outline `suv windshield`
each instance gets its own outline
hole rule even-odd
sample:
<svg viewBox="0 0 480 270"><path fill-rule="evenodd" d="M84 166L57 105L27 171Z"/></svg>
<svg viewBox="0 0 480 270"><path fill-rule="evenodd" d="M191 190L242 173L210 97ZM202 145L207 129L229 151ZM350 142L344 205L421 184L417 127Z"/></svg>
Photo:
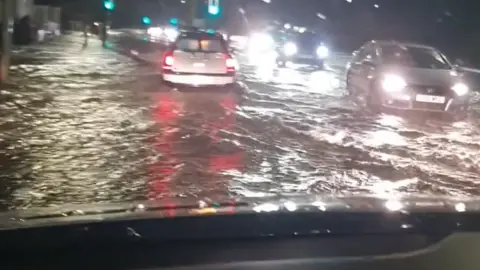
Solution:
<svg viewBox="0 0 480 270"><path fill-rule="evenodd" d="M429 69L451 69L451 66L442 54L435 50L430 48L409 46L392 45L390 46L382 46L382 58L384 63L389 64L400 65L409 67Z"/></svg>
<svg viewBox="0 0 480 270"><path fill-rule="evenodd" d="M192 52L222 53L227 51L226 45L224 41L221 37L215 35L203 34L182 34L178 39L176 43L175 49L183 51Z"/></svg>
<svg viewBox="0 0 480 270"><path fill-rule="evenodd" d="M297 35L296 39L300 46L309 48L318 46L320 42L320 40L318 36L312 33L305 33Z"/></svg>

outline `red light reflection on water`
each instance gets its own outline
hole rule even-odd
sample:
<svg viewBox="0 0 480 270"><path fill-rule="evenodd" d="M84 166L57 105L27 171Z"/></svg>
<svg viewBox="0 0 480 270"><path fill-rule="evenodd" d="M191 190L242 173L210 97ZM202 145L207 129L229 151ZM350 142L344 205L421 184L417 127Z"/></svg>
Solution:
<svg viewBox="0 0 480 270"><path fill-rule="evenodd" d="M195 99L182 98L184 94L178 94L167 93L158 96L157 108L154 111L152 118L157 122L160 127L158 134L154 138L153 143L156 150L162 154L161 158L156 162L150 165L149 171L150 175L148 198L152 200L167 199L166 203L168 204L168 199L175 196L174 190L177 188L178 181L183 181L181 185L185 185L183 177L176 177L179 171L187 162L188 157L180 155L184 149L180 148L190 139L186 137L181 138L182 144L178 144L179 138L179 131L185 128L181 126L181 122L186 116L188 112L186 108L190 108L195 107L195 117L201 117L204 122L201 126L203 134L208 136L211 145L218 143L222 140L221 131L233 131L236 125L236 116L235 112L237 105L236 97L230 94L221 96L212 93L212 98L206 98L210 103L204 106L189 106L188 102L200 102ZM220 176L222 172L228 170L242 171L244 155L243 151L237 151L230 154L217 154L211 153L207 150L200 158L194 157L202 162L194 162L196 165L200 163L200 170L208 175L205 181L212 181L212 187L220 186L214 182L227 178ZM213 106L211 100L215 100L220 109L213 117L207 117L203 114L210 110L209 106ZM194 186L199 183L187 183L188 186ZM219 181L224 181L224 186L228 187L228 183L223 180ZM226 188L224 193L228 195L228 189Z"/></svg>

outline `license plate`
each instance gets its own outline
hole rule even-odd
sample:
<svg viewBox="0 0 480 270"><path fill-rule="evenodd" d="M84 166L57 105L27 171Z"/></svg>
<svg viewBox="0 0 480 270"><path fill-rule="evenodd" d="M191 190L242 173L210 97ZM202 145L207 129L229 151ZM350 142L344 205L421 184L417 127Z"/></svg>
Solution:
<svg viewBox="0 0 480 270"><path fill-rule="evenodd" d="M212 83L212 79L208 77L204 76L195 76L191 79L193 80L192 83L197 85L204 84L210 84Z"/></svg>
<svg viewBox="0 0 480 270"><path fill-rule="evenodd" d="M203 63L195 63L194 62L193 67L205 67L205 64Z"/></svg>
<svg viewBox="0 0 480 270"><path fill-rule="evenodd" d="M417 95L416 97L416 101L423 102L432 103L441 104L445 103L445 97L443 96L424 95Z"/></svg>

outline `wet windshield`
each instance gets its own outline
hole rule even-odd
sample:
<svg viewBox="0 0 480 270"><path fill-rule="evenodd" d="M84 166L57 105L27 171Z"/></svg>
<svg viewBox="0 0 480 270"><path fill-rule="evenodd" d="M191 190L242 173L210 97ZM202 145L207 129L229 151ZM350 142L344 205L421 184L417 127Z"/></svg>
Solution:
<svg viewBox="0 0 480 270"><path fill-rule="evenodd" d="M9 64L0 74L0 212L5 211L85 205L150 202L172 205L184 200L221 202L237 199L250 202L273 196L350 195L383 197L408 196L471 198L480 195L480 95L480 18L476 1L422 1L388 0L375 2L364 0L287 0L211 1L216 7L208 7L208 1L106 1L87 6L83 1L64 0L60 6L22 7L21 2L9 28L12 38L1 54ZM382 74L374 66L381 56L375 45L396 43L419 45L383 48L385 61L410 67L394 74ZM463 64L451 70L446 59ZM299 43L289 41L298 37Z"/></svg>
<svg viewBox="0 0 480 270"><path fill-rule="evenodd" d="M437 69L451 69L450 65L442 54L435 50L430 48L414 47L391 45L393 46L386 46L382 47L382 59L384 63L388 64L392 64L399 65L416 68Z"/></svg>

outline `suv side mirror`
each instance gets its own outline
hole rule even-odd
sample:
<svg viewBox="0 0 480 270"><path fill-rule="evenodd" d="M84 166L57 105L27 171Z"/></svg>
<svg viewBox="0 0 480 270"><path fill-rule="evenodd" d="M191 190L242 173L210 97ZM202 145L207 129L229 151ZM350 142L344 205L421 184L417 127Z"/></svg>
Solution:
<svg viewBox="0 0 480 270"><path fill-rule="evenodd" d="M464 66L467 64L461 59L455 59L453 63L454 67L457 67Z"/></svg>

